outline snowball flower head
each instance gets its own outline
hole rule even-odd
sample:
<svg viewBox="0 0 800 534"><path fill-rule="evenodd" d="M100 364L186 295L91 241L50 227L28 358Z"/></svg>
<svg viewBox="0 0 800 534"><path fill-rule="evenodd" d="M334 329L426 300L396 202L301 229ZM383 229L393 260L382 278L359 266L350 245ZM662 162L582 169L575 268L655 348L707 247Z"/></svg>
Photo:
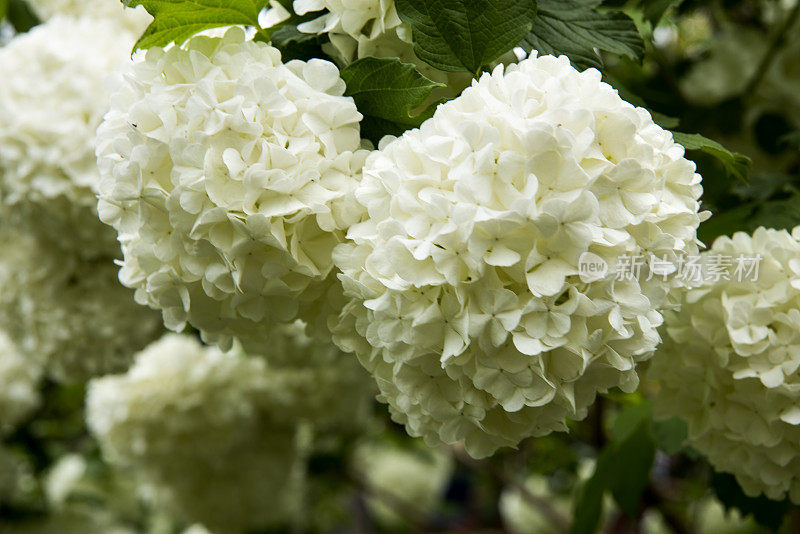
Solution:
<svg viewBox="0 0 800 534"><path fill-rule="evenodd" d="M200 330L205 339L227 348L236 337L253 353L266 341L269 324L290 322L326 290L332 276L332 248L344 239L344 230L362 214L352 195L366 152L360 149L359 114L351 98L342 96L345 86L333 64L320 60L281 62L279 52L266 44L245 41L242 29L232 28L221 38L195 37L184 46L149 50L145 58L117 79L111 109L98 131L98 161L102 177L99 205L100 218L117 229L125 258L119 278L135 290L137 301L162 310L166 326L179 331L187 321Z"/></svg>
<svg viewBox="0 0 800 534"><path fill-rule="evenodd" d="M38 388L41 369L33 360L24 356L6 333L0 330L0 436L10 431L37 407L41 399Z"/></svg>
<svg viewBox="0 0 800 534"><path fill-rule="evenodd" d="M125 370L130 364L133 354L160 335L164 328L158 313L136 303L133 298L133 292L120 284L117 277L117 269L112 259L106 258L89 262L45 245L24 232L11 229L0 234L0 324L28 358L40 365L51 379L61 382L79 382L96 375Z"/></svg>
<svg viewBox="0 0 800 534"><path fill-rule="evenodd" d="M136 469L172 506L177 513L190 521L199 521L216 532L238 532L259 530L282 516L292 494L287 491L295 455L293 427L275 424L269 411L264 410L261 399L269 389L265 362L261 359L240 357L202 346L195 338L170 333L140 353L134 365L126 374L101 378L91 382L87 398L87 418L90 429L100 442L104 454L112 463Z"/></svg>
<svg viewBox="0 0 800 534"><path fill-rule="evenodd" d="M733 265L725 272L728 278L691 290L684 295L680 311L670 311L665 317L665 341L652 362L648 376L659 382L660 390L656 402L656 413L664 417L678 416L689 422L687 443L706 456L715 469L734 474L745 492L752 496L762 493L773 500L787 497L800 504L800 378L797 371L800 367L800 227L791 231L758 228L752 236L739 232L730 237L719 237L704 257L733 257ZM761 256L755 282L751 271L743 270L744 277L737 274L737 266Z"/></svg>
<svg viewBox="0 0 800 534"><path fill-rule="evenodd" d="M350 228L351 243L341 245L334 253L349 302L334 327L336 342L345 350L353 350L376 379L396 421L404 423L411 435L452 443L463 439L470 454L483 457L524 438L565 429L565 417L583 418L596 393L617 386L631 392L639 383L634 365L649 356L659 341L660 309L678 278L649 277L646 264L638 278L583 282L578 275L578 260L586 251L614 266L617 257L650 254L672 259L696 249L700 177L680 146L641 109L624 102L593 68L580 73L563 57L544 56L486 73L458 98L443 105L421 127L387 142L368 158L355 197L368 209L369 219Z"/></svg>
<svg viewBox="0 0 800 534"><path fill-rule="evenodd" d="M96 193L99 177L94 151L95 132L107 108L108 96L103 81L110 73L129 60L135 35L108 20L57 16L25 33L17 36L0 49L0 72L9 73L0 78L0 212L7 221L10 216L16 224L35 232L55 245L74 250L87 257L118 253L113 231L107 230L96 218Z"/></svg>

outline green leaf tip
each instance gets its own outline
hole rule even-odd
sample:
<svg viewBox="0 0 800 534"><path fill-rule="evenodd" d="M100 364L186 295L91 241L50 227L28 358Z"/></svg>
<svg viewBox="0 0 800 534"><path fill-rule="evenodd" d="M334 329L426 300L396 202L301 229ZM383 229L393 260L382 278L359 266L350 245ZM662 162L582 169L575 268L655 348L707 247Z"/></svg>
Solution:
<svg viewBox="0 0 800 534"><path fill-rule="evenodd" d="M466 71L478 76L482 69L518 45L531 30L537 11L537 2L532 0L455 0L444 2L437 0L396 0L396 7L401 20L412 27L415 54L423 61L438 69L446 71Z"/></svg>
<svg viewBox="0 0 800 534"><path fill-rule="evenodd" d="M365 117L362 123L362 135L376 142L386 134L398 135L407 129L419 126L429 114L425 112L416 115L412 114L430 97L432 90L446 85L431 80L420 73L414 65L402 62L396 58L384 58L366 57L356 61L341 71L341 76L347 87L345 95L352 96L358 109Z"/></svg>
<svg viewBox="0 0 800 534"><path fill-rule="evenodd" d="M129 7L143 6L154 18L134 46L134 50L168 45L173 42L179 45L198 32L218 27L237 25L251 26L259 28L258 19L259 12L265 7L267 0L130 0L125 4Z"/></svg>

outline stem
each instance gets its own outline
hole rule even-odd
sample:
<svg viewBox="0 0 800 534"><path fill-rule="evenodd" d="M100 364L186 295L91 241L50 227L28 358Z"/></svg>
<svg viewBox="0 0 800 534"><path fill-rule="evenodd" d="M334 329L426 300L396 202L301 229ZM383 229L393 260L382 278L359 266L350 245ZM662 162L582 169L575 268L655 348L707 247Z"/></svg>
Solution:
<svg viewBox="0 0 800 534"><path fill-rule="evenodd" d="M800 15L800 1L792 9L780 27L774 35L766 52L762 58L760 63L756 71L744 89L743 95L750 95L757 89L774 61L776 56L786 39L786 35L788 31L794 24Z"/></svg>

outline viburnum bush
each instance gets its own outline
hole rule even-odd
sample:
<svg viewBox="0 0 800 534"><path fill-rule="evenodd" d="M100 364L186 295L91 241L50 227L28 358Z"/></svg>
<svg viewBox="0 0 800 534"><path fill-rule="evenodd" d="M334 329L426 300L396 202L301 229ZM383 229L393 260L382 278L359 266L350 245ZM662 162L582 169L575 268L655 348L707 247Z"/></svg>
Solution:
<svg viewBox="0 0 800 534"><path fill-rule="evenodd" d="M0 532L251 534L294 532L786 532L800 531L800 68L800 2L751 0L134 0L4 0L0 10Z"/></svg>

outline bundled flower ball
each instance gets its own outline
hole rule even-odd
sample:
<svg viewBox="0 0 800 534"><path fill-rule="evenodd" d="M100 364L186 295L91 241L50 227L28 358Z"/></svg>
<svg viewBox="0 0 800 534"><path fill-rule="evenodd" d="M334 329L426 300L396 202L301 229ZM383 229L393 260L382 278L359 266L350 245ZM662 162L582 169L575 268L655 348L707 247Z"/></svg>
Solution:
<svg viewBox="0 0 800 534"><path fill-rule="evenodd" d="M135 288L137 301L162 310L167 327L178 330L187 322L200 329L205 339L227 348L238 337L250 352L258 353L267 339L270 324L291 322L327 290L333 278L332 250L344 237L344 230L362 215L352 195L367 151L359 150L359 114L351 98L342 96L345 86L333 64L320 60L280 62L279 51L263 43L244 41L244 32L234 27L221 38L195 37L182 47L149 50L145 58L117 80L111 108L99 130L98 160L102 176L99 206L100 218L117 229L125 258L120 277L127 286Z"/></svg>
<svg viewBox="0 0 800 534"><path fill-rule="evenodd" d="M26 357L40 365L51 378L61 382L83 381L93 376L127 369L134 353L162 334L163 328L159 314L136 303L133 298L133 292L120 284L117 277L117 268L111 259L84 260L57 251L26 234L15 229L4 229L0 234L0 325L17 344Z"/></svg>
<svg viewBox="0 0 800 534"><path fill-rule="evenodd" d="M701 177L668 132L655 125L647 111L624 102L593 68L580 73L563 57L545 56L485 74L458 98L443 105L421 127L387 142L368 158L355 197L368 209L369 219L352 227L347 235L354 242L338 246L335 255L346 294L352 298L333 327L339 347L355 352L374 377L396 421L404 423L411 435L452 443L464 439L470 455L491 455L499 446L513 446L526 437L565 429L565 417L583 419L597 392L617 386L629 392L637 386L636 364L649 356L659 341L660 309L678 277L651 276L646 264L639 275L616 281L613 275L587 283L578 276L579 259L585 252L613 267L619 257L653 254L676 262L678 255L695 251Z"/></svg>
<svg viewBox="0 0 800 534"><path fill-rule="evenodd" d="M37 363L21 354L15 343L0 329L0 436L15 428L15 426L36 408L41 400L38 388L41 369Z"/></svg>
<svg viewBox="0 0 800 534"><path fill-rule="evenodd" d="M762 493L772 499L781 499L788 495L793 502L800 503L800 321L800 227L789 232L759 228L751 236L740 232L729 237L719 237L704 256L707 263L716 257L733 258L720 280L686 292L680 312L672 311L665 316L665 340L647 375L660 383L660 391L656 400L656 412L664 417L679 416L688 422L688 444L706 455L715 469L734 474L745 492L752 496ZM751 269L760 255L757 272Z"/></svg>
<svg viewBox="0 0 800 534"><path fill-rule="evenodd" d="M53 246L68 250L90 259L119 255L114 233L97 220L96 199L99 176L94 151L95 132L107 108L109 98L103 81L113 71L128 61L136 36L112 20L55 16L48 21L14 38L0 50L0 72L13 74L0 77L0 214L6 223L26 228Z"/></svg>
<svg viewBox="0 0 800 534"><path fill-rule="evenodd" d="M260 359L223 354L218 348L203 347L196 339L171 333L138 354L135 364L126 374L101 378L91 382L87 398L88 425L100 442L104 455L114 464L135 468L187 520L200 522L215 532L235 532L254 531L280 520L294 495L288 488L295 459L294 426L277 424L263 399L270 391L265 362Z"/></svg>

